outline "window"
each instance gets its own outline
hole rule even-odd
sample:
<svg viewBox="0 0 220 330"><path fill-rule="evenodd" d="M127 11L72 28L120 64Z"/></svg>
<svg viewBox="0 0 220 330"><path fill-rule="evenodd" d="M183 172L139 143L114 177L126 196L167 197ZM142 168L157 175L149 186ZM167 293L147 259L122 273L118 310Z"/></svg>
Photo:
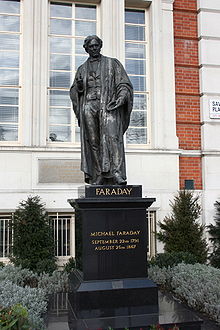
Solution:
<svg viewBox="0 0 220 330"><path fill-rule="evenodd" d="M127 144L148 144L147 127L147 111L149 95L148 72L147 62L148 58L147 28L146 23L146 14L145 10L125 9L125 67L134 88L134 104L129 127L126 136Z"/></svg>
<svg viewBox="0 0 220 330"><path fill-rule="evenodd" d="M70 240L70 238L71 216L69 216L61 215L57 213L55 216L50 215L51 224L53 229L55 245L56 247L55 254L57 257L62 256L62 257L66 257L71 255Z"/></svg>
<svg viewBox="0 0 220 330"><path fill-rule="evenodd" d="M0 217L0 258L7 258L10 256L12 248L12 231L10 226L11 220L11 216L5 215L6 216L2 215Z"/></svg>
<svg viewBox="0 0 220 330"><path fill-rule="evenodd" d="M147 211L148 232L148 257L151 258L156 255L157 251L156 244L156 211Z"/></svg>
<svg viewBox="0 0 220 330"><path fill-rule="evenodd" d="M72 250L75 248L72 246L73 224L74 219L72 215L62 215L57 213L50 215L51 226L52 226L55 245L55 254L61 261L61 263L69 258L72 254ZM13 238L12 240L13 233L11 228L12 214L5 215L0 215L0 261L4 261L11 255L12 251L12 244Z"/></svg>
<svg viewBox="0 0 220 330"><path fill-rule="evenodd" d="M50 45L50 71L49 94L49 138L50 142L68 142L79 143L80 137L78 125L71 107L69 93L69 89L75 75L76 69L86 60L87 56L84 50L83 45L84 38L88 35L96 34L96 6L66 3L56 3L50 2L50 33L49 37Z"/></svg>
<svg viewBox="0 0 220 330"><path fill-rule="evenodd" d="M13 1L0 0L0 141L18 141L19 111L19 94L20 89L19 78L19 61L20 39L21 32L20 21L20 2L15 0Z"/></svg>

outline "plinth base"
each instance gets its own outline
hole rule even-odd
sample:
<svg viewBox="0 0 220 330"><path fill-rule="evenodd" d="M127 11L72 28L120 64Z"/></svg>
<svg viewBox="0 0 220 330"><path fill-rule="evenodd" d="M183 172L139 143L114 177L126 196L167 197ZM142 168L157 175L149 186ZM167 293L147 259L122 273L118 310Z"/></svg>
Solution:
<svg viewBox="0 0 220 330"><path fill-rule="evenodd" d="M97 329L107 330L111 328L115 330L123 330L126 328L130 330L149 330L151 325L160 324L164 330L167 330L176 324L180 330L201 330L201 328L203 321L199 318L192 312L174 300L171 296L160 293L160 291L158 295L159 299L159 311L156 313L148 313L148 307L140 314L132 314L133 310L128 308L129 313L126 315L117 315L117 314L107 317L81 318L76 316L75 312L71 303L69 303L69 318L68 318L70 330L99 330Z"/></svg>
<svg viewBox="0 0 220 330"><path fill-rule="evenodd" d="M147 310L150 313L158 313L158 290L156 284L152 281L146 278L132 278L91 281L83 281L80 273L76 271L72 275L70 282L72 292L69 295L69 302L71 305L77 318L92 318L101 317L133 315L138 315L143 313Z"/></svg>

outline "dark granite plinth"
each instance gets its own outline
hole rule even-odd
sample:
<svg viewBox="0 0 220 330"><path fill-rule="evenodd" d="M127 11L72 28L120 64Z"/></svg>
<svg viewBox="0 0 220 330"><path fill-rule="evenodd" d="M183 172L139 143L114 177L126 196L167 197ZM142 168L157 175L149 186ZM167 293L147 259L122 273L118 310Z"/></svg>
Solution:
<svg viewBox="0 0 220 330"><path fill-rule="evenodd" d="M111 327L115 330L124 330L126 327L130 330L149 330L151 325L155 325L159 323L165 330L167 330L176 324L180 330L201 330L203 321L199 318L192 312L181 304L175 301L171 296L163 294L159 292L159 313L148 313L148 307L140 314L133 314L132 308L127 315L118 316L120 315L114 315L111 317L81 318L77 317L74 312L70 303L69 308L69 326L70 330L85 330L83 329L95 330L99 329L106 330Z"/></svg>
<svg viewBox="0 0 220 330"><path fill-rule="evenodd" d="M147 309L149 313L158 313L158 294L157 287L154 282L146 278L131 278L110 280L88 281L83 281L80 273L77 271L72 274L70 281L72 293L69 294L69 301L73 308L77 318L89 318L102 317L143 314Z"/></svg>
<svg viewBox="0 0 220 330"><path fill-rule="evenodd" d="M116 279L124 278L147 277L147 240L148 234L146 216L146 209L156 200L153 198L118 198L113 199L85 198L74 200L69 200L70 204L78 209L80 214L80 218L76 224L82 227L82 237L78 237L82 242L82 258L83 262L82 267L84 281L93 280Z"/></svg>
<svg viewBox="0 0 220 330"><path fill-rule="evenodd" d="M128 317L147 313L154 316L150 319L156 322L158 319L158 292L156 284L147 278L147 261L148 227L146 219L146 210L156 200L153 198L141 198L142 192L141 186L94 186L90 187L86 187L86 197L67 201L77 210L76 227L80 229L81 235L77 232L76 239L80 241L77 245L82 247L82 273L75 271L70 281L73 292L69 294L69 302L76 319L79 323L85 319L89 319L94 323L97 318L110 317ZM76 329L81 329L80 326Z"/></svg>

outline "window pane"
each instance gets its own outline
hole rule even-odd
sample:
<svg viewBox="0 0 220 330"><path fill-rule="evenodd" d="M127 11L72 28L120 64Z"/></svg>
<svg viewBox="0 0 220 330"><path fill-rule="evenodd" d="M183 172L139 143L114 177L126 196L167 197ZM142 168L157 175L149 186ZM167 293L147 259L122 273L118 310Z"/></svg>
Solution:
<svg viewBox="0 0 220 330"><path fill-rule="evenodd" d="M85 37L89 35L94 35L96 32L96 23L94 22L90 22L76 21L75 26L75 30L76 36L85 36Z"/></svg>
<svg viewBox="0 0 220 330"><path fill-rule="evenodd" d="M125 46L125 57L128 58L141 58L145 59L146 56L145 51L145 45L141 44L130 43L126 43Z"/></svg>
<svg viewBox="0 0 220 330"><path fill-rule="evenodd" d="M13 52L0 52L0 67L19 67L19 53Z"/></svg>
<svg viewBox="0 0 220 330"><path fill-rule="evenodd" d="M76 69L82 64L85 62L88 56L76 56L75 59L75 63Z"/></svg>
<svg viewBox="0 0 220 330"><path fill-rule="evenodd" d="M14 16L4 15L0 15L0 31L6 31L19 32L20 30L20 17Z"/></svg>
<svg viewBox="0 0 220 330"><path fill-rule="evenodd" d="M126 10L125 13L125 22L127 23L144 24L145 24L145 13L144 11L132 10Z"/></svg>
<svg viewBox="0 0 220 330"><path fill-rule="evenodd" d="M70 72L51 72L50 75L50 86L53 87L64 87L69 88L70 84Z"/></svg>
<svg viewBox="0 0 220 330"><path fill-rule="evenodd" d="M56 70L66 70L70 71L71 66L70 63L71 57L68 55L58 55L52 54L51 57L50 68Z"/></svg>
<svg viewBox="0 0 220 330"><path fill-rule="evenodd" d="M144 75L146 74L145 67L145 61L143 60L126 60L126 70L128 74Z"/></svg>
<svg viewBox="0 0 220 330"><path fill-rule="evenodd" d="M56 108L50 108L50 112L49 119L50 124L70 124L71 122L71 114L70 109L60 108L62 109Z"/></svg>
<svg viewBox="0 0 220 330"><path fill-rule="evenodd" d="M71 103L70 100L69 91L56 90L52 90L51 92L50 90L50 105L53 106L65 106L70 107Z"/></svg>
<svg viewBox="0 0 220 330"><path fill-rule="evenodd" d="M137 76L129 76L130 79L132 83L133 87L135 91L146 91L146 79L145 77Z"/></svg>
<svg viewBox="0 0 220 330"><path fill-rule="evenodd" d="M76 15L75 13L76 18L83 19L90 19L95 20L96 18L96 7L92 6L78 5L76 5L75 9Z"/></svg>
<svg viewBox="0 0 220 330"><path fill-rule="evenodd" d="M146 128L130 128L129 126L126 136L126 140L128 144L145 144L147 143L147 139Z"/></svg>
<svg viewBox="0 0 220 330"><path fill-rule="evenodd" d="M0 106L0 122L13 122L17 123L18 121L18 107L14 107Z"/></svg>
<svg viewBox="0 0 220 330"><path fill-rule="evenodd" d="M19 35L15 35L1 34L0 37L0 49L9 50L19 50Z"/></svg>
<svg viewBox="0 0 220 330"><path fill-rule="evenodd" d="M147 108L147 100L146 95L140 94L134 94L134 98L133 109L136 110L146 110Z"/></svg>
<svg viewBox="0 0 220 330"><path fill-rule="evenodd" d="M146 127L147 125L147 121L146 112L144 111L132 111L131 115L130 126L141 127Z"/></svg>
<svg viewBox="0 0 220 330"><path fill-rule="evenodd" d="M16 125L8 125L0 124L0 141L17 141L18 139L18 126Z"/></svg>
<svg viewBox="0 0 220 330"><path fill-rule="evenodd" d="M53 2L50 6L51 17L60 17L71 18L72 16L72 8L71 4L53 4Z"/></svg>
<svg viewBox="0 0 220 330"><path fill-rule="evenodd" d="M0 12L3 13L13 13L18 14L20 11L20 2L18 1L0 1Z"/></svg>
<svg viewBox="0 0 220 330"><path fill-rule="evenodd" d="M0 85L18 85L19 83L19 71L17 70L4 69L0 69Z"/></svg>
<svg viewBox="0 0 220 330"><path fill-rule="evenodd" d="M50 39L50 51L53 53L71 53L72 49L72 40L70 38L52 37Z"/></svg>
<svg viewBox="0 0 220 330"><path fill-rule="evenodd" d="M70 142L71 140L71 127L69 126L50 126L50 130L49 135L50 137L51 133L55 134L55 135L54 134L55 140L53 141L62 142ZM56 137L55 136L56 134Z"/></svg>
<svg viewBox="0 0 220 330"><path fill-rule="evenodd" d="M125 39L128 40L135 40L144 41L145 39L145 28L142 26L130 26L126 25L125 28Z"/></svg>
<svg viewBox="0 0 220 330"><path fill-rule="evenodd" d="M78 54L84 54L86 53L84 48L83 47L84 39L76 39L75 42L75 53Z"/></svg>
<svg viewBox="0 0 220 330"><path fill-rule="evenodd" d="M70 20L55 19L51 19L50 31L52 34L63 35L71 35L72 29L72 21Z"/></svg>

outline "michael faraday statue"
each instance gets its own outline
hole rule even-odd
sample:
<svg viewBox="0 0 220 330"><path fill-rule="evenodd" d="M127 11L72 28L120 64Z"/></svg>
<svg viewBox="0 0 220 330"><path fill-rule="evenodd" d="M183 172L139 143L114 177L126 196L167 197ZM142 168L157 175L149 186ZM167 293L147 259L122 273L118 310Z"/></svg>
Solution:
<svg viewBox="0 0 220 330"><path fill-rule="evenodd" d="M81 143L81 169L85 175L85 182L95 185L101 185L105 184L116 185L126 185L126 179L125 156L124 149L123 136L129 124L133 101L133 90L132 85L122 65L117 59L104 56L99 53L102 47L102 40L96 36L88 36L84 41L84 47L89 56L86 62L78 68L70 93L74 111L80 127Z"/></svg>

